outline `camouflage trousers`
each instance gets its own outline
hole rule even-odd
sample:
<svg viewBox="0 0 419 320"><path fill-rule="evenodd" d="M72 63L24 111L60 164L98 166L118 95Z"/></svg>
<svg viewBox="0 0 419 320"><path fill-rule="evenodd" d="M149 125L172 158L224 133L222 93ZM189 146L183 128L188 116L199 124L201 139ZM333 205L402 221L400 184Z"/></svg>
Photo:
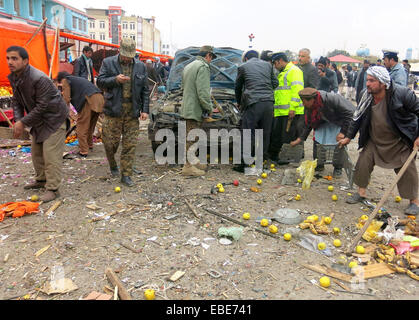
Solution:
<svg viewBox="0 0 419 320"><path fill-rule="evenodd" d="M102 132L104 145L106 154L109 164L112 169L117 167L115 156L121 141L121 134L122 136L122 148L120 160L121 174L124 176L132 176L136 149L136 146L138 142L139 130L139 119L126 115L119 118L107 116L105 115Z"/></svg>

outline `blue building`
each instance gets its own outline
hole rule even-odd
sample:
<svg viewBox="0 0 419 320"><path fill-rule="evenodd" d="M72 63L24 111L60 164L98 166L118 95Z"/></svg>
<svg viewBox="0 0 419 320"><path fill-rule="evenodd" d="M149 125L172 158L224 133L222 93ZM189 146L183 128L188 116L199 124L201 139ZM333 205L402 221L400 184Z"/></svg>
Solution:
<svg viewBox="0 0 419 320"><path fill-rule="evenodd" d="M0 17L5 18L25 21L30 24L38 25L42 22L44 18L47 18L47 25L55 29L59 22L60 30L70 33L82 36L88 37L88 24L89 16L84 12L68 5L60 1L54 0L0 0Z"/></svg>

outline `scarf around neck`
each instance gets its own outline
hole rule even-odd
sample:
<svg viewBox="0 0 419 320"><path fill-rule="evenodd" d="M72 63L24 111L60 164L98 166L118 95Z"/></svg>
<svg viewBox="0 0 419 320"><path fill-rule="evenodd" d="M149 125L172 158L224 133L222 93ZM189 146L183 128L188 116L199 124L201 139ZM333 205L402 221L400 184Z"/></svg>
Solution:
<svg viewBox="0 0 419 320"><path fill-rule="evenodd" d="M321 98L320 92L317 92L317 96L314 98L315 100L311 109L310 112L305 114L305 122L307 126L309 123L309 119L308 114L310 114L310 123L312 128L315 129L320 125L321 121L321 110L323 106L323 102Z"/></svg>

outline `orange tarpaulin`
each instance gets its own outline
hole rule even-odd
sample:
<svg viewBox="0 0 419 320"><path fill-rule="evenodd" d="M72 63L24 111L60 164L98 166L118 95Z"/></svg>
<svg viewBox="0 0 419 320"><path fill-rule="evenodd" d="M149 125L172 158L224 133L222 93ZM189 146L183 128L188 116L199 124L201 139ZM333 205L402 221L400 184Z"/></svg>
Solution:
<svg viewBox="0 0 419 320"><path fill-rule="evenodd" d="M22 217L26 214L38 213L39 211L39 203L32 202L26 201L23 201L19 202L10 202L2 204L0 204L0 222L2 222L5 216L11 216L14 218Z"/></svg>
<svg viewBox="0 0 419 320"><path fill-rule="evenodd" d="M7 77L10 73L7 64L6 55L6 51L8 47L15 45L24 47L28 40L30 40L32 36L37 29L37 26L32 26L22 22L0 18L0 86L10 86ZM34 38L27 47L25 47L29 54L29 63L34 67L49 75L49 70L42 29ZM52 56L55 38L55 31L47 28L46 32L49 55ZM57 41L57 48L54 57L51 62L53 64L52 75L54 77L58 74L59 66L59 41Z"/></svg>

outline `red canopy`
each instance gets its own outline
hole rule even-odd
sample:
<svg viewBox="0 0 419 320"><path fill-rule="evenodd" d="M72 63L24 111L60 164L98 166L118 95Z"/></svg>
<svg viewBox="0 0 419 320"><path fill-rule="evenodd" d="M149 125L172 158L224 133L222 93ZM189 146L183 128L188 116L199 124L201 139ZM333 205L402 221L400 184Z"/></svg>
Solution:
<svg viewBox="0 0 419 320"><path fill-rule="evenodd" d="M329 58L331 62L336 62L353 63L361 63L361 61L357 60L347 56L341 54L339 55L332 57Z"/></svg>

